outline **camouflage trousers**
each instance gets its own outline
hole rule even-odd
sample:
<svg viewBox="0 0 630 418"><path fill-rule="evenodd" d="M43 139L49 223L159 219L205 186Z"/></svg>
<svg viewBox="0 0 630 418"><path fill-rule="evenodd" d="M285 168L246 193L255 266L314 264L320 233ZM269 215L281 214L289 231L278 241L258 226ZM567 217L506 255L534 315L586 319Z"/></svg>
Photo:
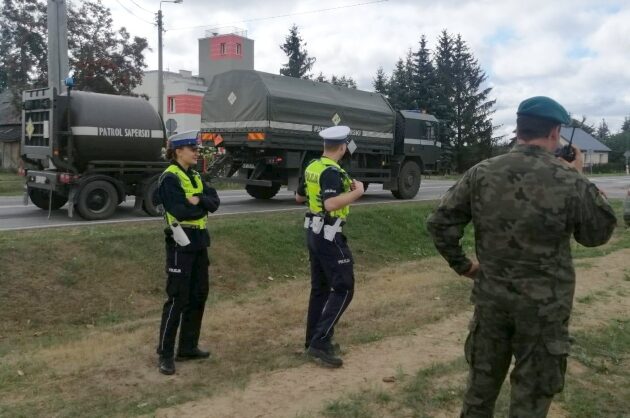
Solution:
<svg viewBox="0 0 630 418"><path fill-rule="evenodd" d="M568 317L551 320L539 317L536 309L526 312L512 312L491 307L477 305L469 327L470 331L465 344L465 353L469 368L468 380L461 417L489 418L493 416L495 403L514 355L515 365L510 376L511 389L509 418L531 418L546 417L554 394L561 392L563 388L567 357L569 352Z"/></svg>

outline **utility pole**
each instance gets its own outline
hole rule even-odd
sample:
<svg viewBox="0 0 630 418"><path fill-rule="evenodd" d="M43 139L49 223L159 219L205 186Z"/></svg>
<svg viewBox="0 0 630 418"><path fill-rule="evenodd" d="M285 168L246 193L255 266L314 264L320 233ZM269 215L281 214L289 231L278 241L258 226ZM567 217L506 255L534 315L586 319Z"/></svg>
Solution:
<svg viewBox="0 0 630 418"><path fill-rule="evenodd" d="M67 10L65 0L48 0L47 5L48 52L48 85L57 89L60 94L64 88L63 80L68 76L69 68L67 30Z"/></svg>
<svg viewBox="0 0 630 418"><path fill-rule="evenodd" d="M163 93L164 95L163 75L162 38L163 26L161 6L157 14L158 38L158 112L160 116L163 120Z"/></svg>
<svg viewBox="0 0 630 418"><path fill-rule="evenodd" d="M158 39L158 112L160 116L163 120L163 97L164 93L163 74L163 62L162 51L163 47L162 43L163 23L163 17L162 13L161 8L162 3L172 3L179 4L183 2L183 0L161 0L159 9L157 13Z"/></svg>

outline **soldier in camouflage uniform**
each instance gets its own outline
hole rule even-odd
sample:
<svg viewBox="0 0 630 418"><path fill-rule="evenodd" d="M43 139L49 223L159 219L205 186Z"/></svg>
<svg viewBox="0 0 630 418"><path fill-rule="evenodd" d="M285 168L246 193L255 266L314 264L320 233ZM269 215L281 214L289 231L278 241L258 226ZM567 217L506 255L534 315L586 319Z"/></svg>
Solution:
<svg viewBox="0 0 630 418"><path fill-rule="evenodd" d="M606 199L593 183L581 174L583 162L581 153L575 147L576 161L569 163L553 155L559 144L560 125L570 123L569 115L561 105L546 97L533 97L521 103L517 113L517 143L510 153L483 161L470 169L446 194L426 224L439 252L458 274L474 279L472 295L475 310L465 348L465 355L470 367L467 387L461 417L492 417L496 400L514 355L516 364L510 376L511 388L510 417L546 417L553 395L563 390L566 361L570 346L568 328L575 286L575 278L570 246L571 235L584 246L600 246L608 241L616 225L616 217ZM474 227L477 262L472 261L465 255L460 242L466 226L472 220Z"/></svg>

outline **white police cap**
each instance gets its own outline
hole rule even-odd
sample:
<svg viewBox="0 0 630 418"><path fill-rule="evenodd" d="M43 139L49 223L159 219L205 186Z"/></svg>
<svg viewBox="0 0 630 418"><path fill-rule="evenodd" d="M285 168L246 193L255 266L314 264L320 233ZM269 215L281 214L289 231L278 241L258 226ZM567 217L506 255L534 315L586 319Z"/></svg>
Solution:
<svg viewBox="0 0 630 418"><path fill-rule="evenodd" d="M340 144L345 143L351 130L348 126L334 126L323 130L318 133L324 139L325 143L332 144Z"/></svg>

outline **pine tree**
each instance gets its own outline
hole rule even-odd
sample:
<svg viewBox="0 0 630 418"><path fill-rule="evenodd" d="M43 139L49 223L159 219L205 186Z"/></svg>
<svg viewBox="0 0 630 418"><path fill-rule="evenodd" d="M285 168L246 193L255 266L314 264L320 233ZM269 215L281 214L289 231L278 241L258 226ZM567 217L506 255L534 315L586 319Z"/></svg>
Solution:
<svg viewBox="0 0 630 418"><path fill-rule="evenodd" d="M411 78L411 99L416 103L418 108L426 111L429 113L434 113L436 88L435 72L428 47L425 35L422 35L419 43L420 45L418 51L412 55L414 56Z"/></svg>
<svg viewBox="0 0 630 418"><path fill-rule="evenodd" d="M352 77L343 75L340 77L335 76L337 75L333 75L332 74L330 83L334 85L335 85L348 88L357 89L357 87L356 83Z"/></svg>
<svg viewBox="0 0 630 418"><path fill-rule="evenodd" d="M610 131L605 119L602 119L597 129L596 134L597 139L601 141L605 141L606 139L610 137Z"/></svg>
<svg viewBox="0 0 630 418"><path fill-rule="evenodd" d="M381 65L377 71L376 76L373 80L373 87L375 91L384 95L387 95L388 78Z"/></svg>
<svg viewBox="0 0 630 418"><path fill-rule="evenodd" d="M407 94L407 79L405 66L403 60L399 59L387 86L387 94L390 103L394 109L399 110L406 108Z"/></svg>
<svg viewBox="0 0 630 418"><path fill-rule="evenodd" d="M442 129L441 131L442 141L450 144L452 140L455 117L454 109L452 105L452 101L454 97L453 76L453 40L446 30L443 30L438 40L437 46L433 57L435 73L434 82L434 105L431 112L442 122Z"/></svg>
<svg viewBox="0 0 630 418"><path fill-rule="evenodd" d="M626 116L623 123L621 127L621 132L629 132L630 130L630 116Z"/></svg>
<svg viewBox="0 0 630 418"><path fill-rule="evenodd" d="M316 58L308 56L308 52L305 48L307 44L302 39L299 35L297 25L294 24L290 29L289 34L285 39L285 43L279 46L288 57L289 61L280 69L280 74L286 76L309 79L310 75L309 72L316 61Z"/></svg>

